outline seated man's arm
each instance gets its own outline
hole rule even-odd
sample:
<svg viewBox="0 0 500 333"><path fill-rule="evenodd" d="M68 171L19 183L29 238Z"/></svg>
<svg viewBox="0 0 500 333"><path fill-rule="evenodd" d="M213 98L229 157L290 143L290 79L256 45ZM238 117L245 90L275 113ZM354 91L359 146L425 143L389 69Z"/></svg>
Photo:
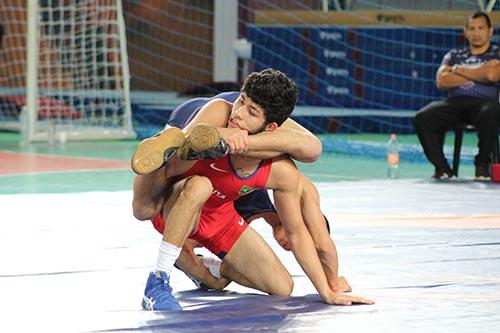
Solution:
<svg viewBox="0 0 500 333"><path fill-rule="evenodd" d="M320 295L326 303L331 304L349 305L353 303L360 303L371 304L372 301L358 297L341 294L334 292L329 286L326 275L321 262L316 251L315 245L311 236L302 218L302 214L300 208L300 197L301 185L298 171L290 160L286 158L279 158L273 162L271 174L268 180L268 187L274 190L275 205L286 232L288 239L289 245L297 261L311 281Z"/></svg>
<svg viewBox="0 0 500 333"><path fill-rule="evenodd" d="M463 76L453 73L452 72L452 67L447 65L442 65L438 70L436 76L436 85L438 89L443 90L461 86L471 81L471 80Z"/></svg>
<svg viewBox="0 0 500 333"><path fill-rule="evenodd" d="M495 59L496 60L491 60L482 66L477 68L470 68L463 66L458 66L454 69L454 73L467 79L471 81L481 82L486 84L491 83L497 82L500 78L500 61Z"/></svg>
<svg viewBox="0 0 500 333"><path fill-rule="evenodd" d="M196 116L186 127L184 130L188 134L196 124L203 123L211 124L217 128L222 138L230 145L232 154L238 153L247 156L264 159L277 157L284 154L289 154L292 158L302 162L311 162L315 161L320 157L322 150L322 145L319 139L306 129L294 121L290 119L286 121L276 130L272 132L264 132L254 135L248 135L248 131L232 128L227 128L227 122L231 113L232 104L220 99L215 99L204 106Z"/></svg>
<svg viewBox="0 0 500 333"><path fill-rule="evenodd" d="M487 80L491 83L495 83L499 81L500 81L500 59L494 59L492 60L491 60L484 66L486 71L486 76Z"/></svg>

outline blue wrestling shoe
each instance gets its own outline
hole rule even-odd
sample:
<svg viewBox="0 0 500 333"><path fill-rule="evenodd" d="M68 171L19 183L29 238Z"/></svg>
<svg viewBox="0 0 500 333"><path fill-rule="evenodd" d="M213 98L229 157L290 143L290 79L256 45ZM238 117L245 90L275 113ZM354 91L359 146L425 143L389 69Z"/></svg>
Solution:
<svg viewBox="0 0 500 333"><path fill-rule="evenodd" d="M142 309L150 311L165 310L169 310L173 311L178 310L182 310L182 308L178 302L172 294L172 289L169 284L170 276L166 272L160 271L155 272L150 272L147 282L142 302Z"/></svg>

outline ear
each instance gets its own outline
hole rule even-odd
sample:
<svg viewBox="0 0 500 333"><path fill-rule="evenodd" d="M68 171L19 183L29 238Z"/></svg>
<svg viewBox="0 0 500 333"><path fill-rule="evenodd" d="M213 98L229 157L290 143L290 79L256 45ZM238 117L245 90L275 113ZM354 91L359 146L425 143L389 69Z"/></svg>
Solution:
<svg viewBox="0 0 500 333"><path fill-rule="evenodd" d="M276 122L272 122L272 123L267 124L264 130L268 132L272 132L278 128L279 127Z"/></svg>

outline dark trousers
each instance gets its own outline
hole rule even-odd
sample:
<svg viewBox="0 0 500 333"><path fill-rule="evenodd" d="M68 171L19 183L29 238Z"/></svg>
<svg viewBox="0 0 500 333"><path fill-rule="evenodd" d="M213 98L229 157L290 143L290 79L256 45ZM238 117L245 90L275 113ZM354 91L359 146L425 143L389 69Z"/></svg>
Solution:
<svg viewBox="0 0 500 333"><path fill-rule="evenodd" d="M475 165L488 165L490 162L490 155L493 149L496 135L498 135L498 129L500 122L500 105L498 101L492 100L486 100L474 97L461 96L447 99L443 101L432 102L417 112L414 121L417 134L426 156L430 162L434 165L437 170L451 173L451 169L444 155L443 150L445 135L447 131L454 128L460 123L470 124L475 126L478 132L478 143L479 153L475 157Z"/></svg>

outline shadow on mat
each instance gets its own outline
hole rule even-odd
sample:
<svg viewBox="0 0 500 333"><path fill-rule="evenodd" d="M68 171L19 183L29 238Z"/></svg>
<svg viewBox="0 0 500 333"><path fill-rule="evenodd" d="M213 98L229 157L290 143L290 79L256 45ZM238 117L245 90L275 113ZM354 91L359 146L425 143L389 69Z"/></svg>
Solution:
<svg viewBox="0 0 500 333"><path fill-rule="evenodd" d="M244 331L275 332L282 328L288 321L295 319L314 320L311 316L320 318L322 310L331 309L331 305L325 304L317 294L298 297L285 297L239 293L227 291L206 291L193 290L175 293L176 298L182 303L184 311L162 312L155 312L157 318L153 319L149 318L135 327L127 327L98 331L102 332L122 332L126 331L155 332L205 332L209 331L218 332L240 332Z"/></svg>

